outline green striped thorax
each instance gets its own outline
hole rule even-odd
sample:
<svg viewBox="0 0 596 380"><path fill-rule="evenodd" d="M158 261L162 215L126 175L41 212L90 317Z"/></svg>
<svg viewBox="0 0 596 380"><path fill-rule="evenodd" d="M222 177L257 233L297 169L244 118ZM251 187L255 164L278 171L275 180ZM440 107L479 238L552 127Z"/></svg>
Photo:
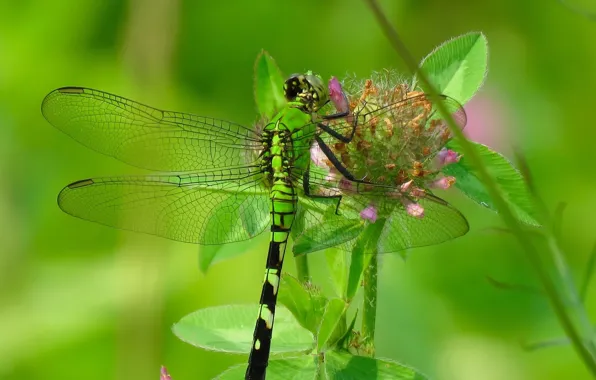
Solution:
<svg viewBox="0 0 596 380"><path fill-rule="evenodd" d="M316 126L311 122L312 114L316 112L329 102L328 90L323 79L310 71L304 74L293 74L284 83L284 96L288 102L286 106L271 119L266 121L262 130L262 134L264 153L260 156L264 158L263 165L271 165L277 172L277 179L292 166L300 169L307 169L311 157L307 154L294 154L298 151L307 153L312 141L301 137L312 133Z"/></svg>

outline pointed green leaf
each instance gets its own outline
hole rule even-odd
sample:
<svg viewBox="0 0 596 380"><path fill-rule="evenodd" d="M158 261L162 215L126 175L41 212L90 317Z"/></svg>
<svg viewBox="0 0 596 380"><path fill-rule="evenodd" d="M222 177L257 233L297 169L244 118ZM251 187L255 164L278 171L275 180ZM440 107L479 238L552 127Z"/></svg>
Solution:
<svg viewBox="0 0 596 380"><path fill-rule="evenodd" d="M269 238L264 234L252 239L233 243L216 245L208 245L200 246L199 251L199 268L202 273L206 273L210 267L217 263L227 260L246 253L253 247L258 246L258 239Z"/></svg>
<svg viewBox="0 0 596 380"><path fill-rule="evenodd" d="M367 263L370 259L370 257L363 254L363 252L358 253L352 252L349 270L348 283L346 289L346 299L348 303L353 299L361 285L362 277Z"/></svg>
<svg viewBox="0 0 596 380"><path fill-rule="evenodd" d="M318 289L308 283L302 283L296 278L286 273L282 274L280 288L278 298L279 302L285 306L293 315L301 326L314 333L320 324L324 309L328 299L322 295Z"/></svg>
<svg viewBox="0 0 596 380"><path fill-rule="evenodd" d="M277 66L273 58L264 50L258 56L255 65L255 86L254 90L257 107L260 114L270 119L280 110L285 106L286 102L283 91L284 78L281 72Z"/></svg>
<svg viewBox="0 0 596 380"><path fill-rule="evenodd" d="M312 355L305 355L300 357L274 360L270 360L267 369L267 380L313 380L317 379L317 365L315 359ZM230 368L213 380L236 380L244 378L246 370L246 364L240 364Z"/></svg>
<svg viewBox="0 0 596 380"><path fill-rule="evenodd" d="M532 226L541 226L537 219L537 209L532 197L520 172L502 155L479 143L471 142L477 150L490 174L494 177L504 198L511 207L518 220ZM478 178L476 171L464 156L459 162L447 165L442 170L443 174L456 177L455 186L473 201L494 211L496 209L486 189ZM448 148L461 152L460 146L454 139L447 144Z"/></svg>
<svg viewBox="0 0 596 380"><path fill-rule="evenodd" d="M199 254L199 268L201 273L205 274L213 263L219 251L223 245L208 245L206 246L201 246Z"/></svg>
<svg viewBox="0 0 596 380"><path fill-rule="evenodd" d="M345 330L344 335L340 337L337 343L337 346L342 348L346 348L349 343L349 339L351 338L352 334L354 331L355 324L357 319L359 310L357 309L352 318L352 320L348 326Z"/></svg>
<svg viewBox="0 0 596 380"><path fill-rule="evenodd" d="M183 341L206 350L245 354L249 352L252 344L253 332L259 305L226 305L224 306L212 307L198 310L184 317L173 326L173 331L176 336ZM296 320L286 308L280 306L276 309L275 320L275 328L273 332L272 353L280 353L303 352L313 348L313 335L298 324Z"/></svg>
<svg viewBox="0 0 596 380"><path fill-rule="evenodd" d="M326 379L364 379L387 380L424 380L428 378L414 369L391 360L385 359L376 359L359 356L355 356L344 352L332 351L326 353L325 359Z"/></svg>
<svg viewBox="0 0 596 380"><path fill-rule="evenodd" d="M346 293L348 274L347 267L349 269L348 258L345 252L338 249L333 248L325 250L325 255L328 269L329 269L334 286L336 295L342 298Z"/></svg>
<svg viewBox="0 0 596 380"><path fill-rule="evenodd" d="M377 254L377 245L381 234L385 225L385 219L380 219L373 223L367 223L363 231L359 236L352 250L346 298L348 302L354 297L360 285L364 271L367 267L373 255Z"/></svg>
<svg viewBox="0 0 596 380"><path fill-rule="evenodd" d="M447 41L436 48L421 62L421 66L427 75L430 82L434 85L438 92L449 96L464 104L471 99L483 83L487 70L488 45L485 36L479 32L472 32Z"/></svg>
<svg viewBox="0 0 596 380"><path fill-rule="evenodd" d="M347 305L342 299L336 298L330 300L327 304L317 336L317 352L321 352L328 347L333 345L345 334L345 318L343 318ZM341 331L337 331L343 320L344 327ZM337 339L332 339L333 336Z"/></svg>

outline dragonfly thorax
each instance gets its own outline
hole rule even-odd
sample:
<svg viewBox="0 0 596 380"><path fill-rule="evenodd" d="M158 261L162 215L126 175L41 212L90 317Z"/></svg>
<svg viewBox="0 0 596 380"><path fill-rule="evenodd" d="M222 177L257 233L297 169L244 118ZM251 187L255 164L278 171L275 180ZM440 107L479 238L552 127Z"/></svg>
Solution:
<svg viewBox="0 0 596 380"><path fill-rule="evenodd" d="M271 185L278 183L283 183L289 186L292 186L290 179L290 171L294 163L293 144L291 133L288 129L285 124L279 120L274 123L267 125L264 130L262 136L262 142L264 150L261 156L261 170L265 175L266 181Z"/></svg>

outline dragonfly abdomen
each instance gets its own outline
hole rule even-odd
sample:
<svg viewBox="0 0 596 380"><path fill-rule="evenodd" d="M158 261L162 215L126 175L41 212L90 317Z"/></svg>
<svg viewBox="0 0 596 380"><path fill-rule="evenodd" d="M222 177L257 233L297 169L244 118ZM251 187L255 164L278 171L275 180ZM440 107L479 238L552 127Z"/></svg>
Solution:
<svg viewBox="0 0 596 380"><path fill-rule="evenodd" d="M271 235L264 280L262 288L258 318L256 323L248 366L245 379L258 380L265 379L265 375L270 352L275 311L283 261L288 238L295 216L297 200L297 195L289 172L292 162L291 156L287 153L292 144L279 134L284 134L284 130L278 122L275 126L268 142L270 149L263 155L264 163L267 167L268 178L271 184L270 195Z"/></svg>

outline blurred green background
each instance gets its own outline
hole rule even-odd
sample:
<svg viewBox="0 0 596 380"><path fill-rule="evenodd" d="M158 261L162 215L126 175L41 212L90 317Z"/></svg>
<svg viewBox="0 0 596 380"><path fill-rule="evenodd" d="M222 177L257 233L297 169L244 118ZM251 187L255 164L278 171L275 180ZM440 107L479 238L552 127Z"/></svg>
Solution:
<svg viewBox="0 0 596 380"><path fill-rule="evenodd" d="M245 362L247 357L205 352L177 340L169 327L188 312L211 305L257 302L262 280L267 234L246 245L229 245L226 251L247 250L244 254L216 265L205 275L199 273L197 259L200 247L112 229L66 216L56 205L55 197L64 184L88 177L142 172L81 146L49 125L40 114L41 99L54 88L69 85L95 87L163 108L196 113L251 124L256 117L253 95L253 62L262 47L269 51L286 74L312 69L326 77L351 73L365 78L373 69L405 68L360 0L283 2L277 1L88 0L0 1L0 379L157 379L161 363L166 365L175 379L210 379L232 364ZM417 0L380 2L418 60L446 39L470 31L484 31L490 44L489 76L479 95L467 105L470 136L508 154L517 148L526 156L537 186L549 207L568 200L563 229L563 245L574 272L580 276L595 238L596 180L594 174L596 126L591 118L596 96L596 25L553 0L537 3L512 0L463 1ZM586 370L568 345L526 353L519 344L563 335L545 299L529 293L496 289L486 279L487 275L502 281L537 286L537 280L512 237L490 229L501 224L497 216L454 193L446 197L469 217L471 233L441 246L412 250L405 262L395 254L382 257L377 338L378 355L410 364L436 379L468 380L565 379L589 378ZM588 293L587 306L594 313L595 288ZM326 272L317 270L314 282L326 282ZM321 253L312 254L313 265L324 265Z"/></svg>

